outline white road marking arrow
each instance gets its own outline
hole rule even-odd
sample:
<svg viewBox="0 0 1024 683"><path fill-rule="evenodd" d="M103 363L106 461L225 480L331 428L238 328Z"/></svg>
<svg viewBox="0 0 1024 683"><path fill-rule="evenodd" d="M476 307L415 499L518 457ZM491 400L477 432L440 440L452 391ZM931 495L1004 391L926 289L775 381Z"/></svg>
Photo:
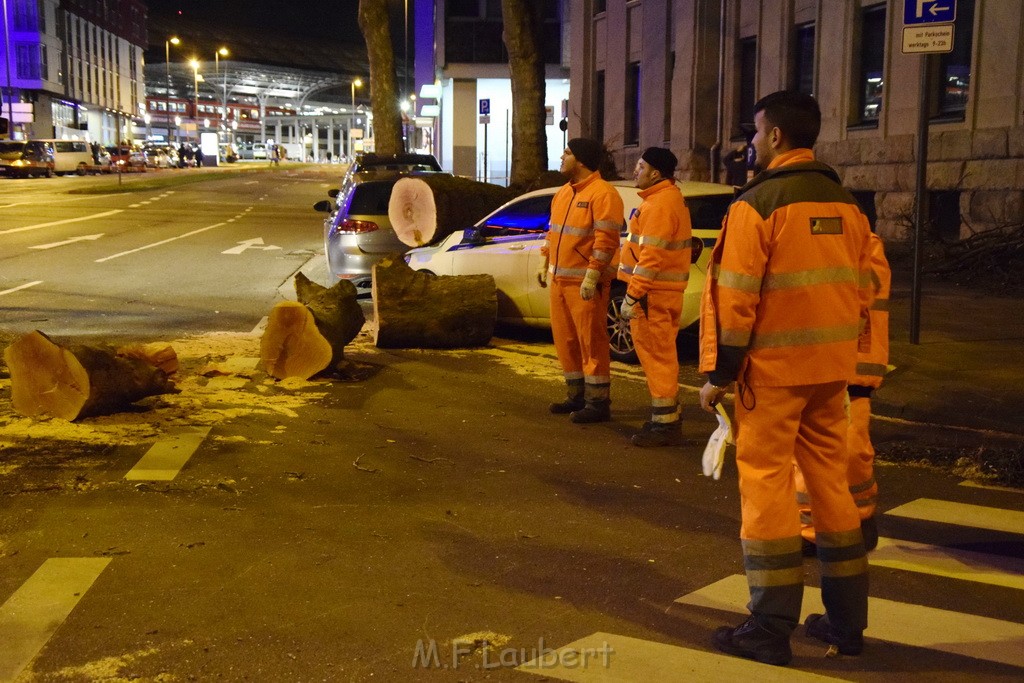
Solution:
<svg viewBox="0 0 1024 683"><path fill-rule="evenodd" d="M237 255L242 253L248 249L271 250L277 250L282 248L276 245L258 246L264 244L262 238L255 238L247 240L240 241L237 246L221 252L223 254Z"/></svg>
<svg viewBox="0 0 1024 683"><path fill-rule="evenodd" d="M93 241L97 240L105 234L103 232L98 234L76 237L64 241L40 245L35 245L28 248L32 249L44 250L67 245L86 240Z"/></svg>

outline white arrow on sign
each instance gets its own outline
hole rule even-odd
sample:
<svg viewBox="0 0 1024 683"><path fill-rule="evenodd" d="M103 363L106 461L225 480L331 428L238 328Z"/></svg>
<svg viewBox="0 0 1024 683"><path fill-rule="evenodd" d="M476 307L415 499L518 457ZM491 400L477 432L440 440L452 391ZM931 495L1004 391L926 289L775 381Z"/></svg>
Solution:
<svg viewBox="0 0 1024 683"><path fill-rule="evenodd" d="M929 8L929 12L933 15L931 16L936 16L940 12L948 11L951 8L944 6L933 5Z"/></svg>
<svg viewBox="0 0 1024 683"><path fill-rule="evenodd" d="M277 250L282 248L278 246L274 245L259 246L264 244L262 238L256 238L248 240L240 241L237 246L221 252L223 254L237 255L242 253L248 249L271 250Z"/></svg>
<svg viewBox="0 0 1024 683"><path fill-rule="evenodd" d="M98 234L82 236L69 239L64 241L46 244L30 246L30 249L44 250L67 245L82 241L95 241L102 237L105 233L100 233Z"/></svg>

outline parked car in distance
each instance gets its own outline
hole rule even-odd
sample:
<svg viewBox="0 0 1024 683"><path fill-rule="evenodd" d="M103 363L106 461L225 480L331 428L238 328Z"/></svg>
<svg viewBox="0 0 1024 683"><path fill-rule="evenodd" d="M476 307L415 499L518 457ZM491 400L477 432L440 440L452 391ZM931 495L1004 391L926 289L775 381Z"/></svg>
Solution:
<svg viewBox="0 0 1024 683"><path fill-rule="evenodd" d="M85 175L92 170L94 163L89 144L81 140L47 139L42 139L39 141L48 143L54 155L54 172L58 175L75 173L79 175Z"/></svg>
<svg viewBox="0 0 1024 683"><path fill-rule="evenodd" d="M125 145L115 145L105 147L110 156L113 167L122 169L127 167L144 168L147 164L146 153L142 149L138 149Z"/></svg>
<svg viewBox="0 0 1024 683"><path fill-rule="evenodd" d="M388 213L388 206L395 183L402 177L414 177L420 173L396 171L365 171L355 175L343 191L330 190L329 195L337 199L336 209L328 199L314 205L314 210L331 213L324 221L324 242L328 268L332 278L351 280L360 296L370 295L372 266L389 254L403 254L410 248L400 241L392 228Z"/></svg>
<svg viewBox="0 0 1024 683"><path fill-rule="evenodd" d="M36 140L0 140L0 172L10 177L21 177L26 178L33 175L38 176L53 177L55 162L52 146L47 142Z"/></svg>
<svg viewBox="0 0 1024 683"><path fill-rule="evenodd" d="M551 201L558 188L549 188L526 193L505 204L471 228L453 233L437 244L413 249L405 256L412 268L440 275L490 274L494 276L498 292L498 318L501 322L541 327L550 327L549 292L537 284L536 273L542 262L540 247L544 242L549 221ZM690 213L694 240L689 281L685 294L680 329L685 329L699 319L699 303L711 250L718 236L723 219L734 192L732 186L694 181L679 181L679 185ZM636 357L628 321L618 315L625 292L624 283L615 280L607 315L612 358L627 362L636 362ZM626 180L612 183L624 201L624 227L641 202L637 188Z"/></svg>
<svg viewBox="0 0 1024 683"><path fill-rule="evenodd" d="M263 143L253 143L251 150L251 158L255 160L264 160L268 159L268 146Z"/></svg>
<svg viewBox="0 0 1024 683"><path fill-rule="evenodd" d="M172 146L156 144L146 144L144 148L146 163L147 166L153 168L175 168L177 165L177 150Z"/></svg>

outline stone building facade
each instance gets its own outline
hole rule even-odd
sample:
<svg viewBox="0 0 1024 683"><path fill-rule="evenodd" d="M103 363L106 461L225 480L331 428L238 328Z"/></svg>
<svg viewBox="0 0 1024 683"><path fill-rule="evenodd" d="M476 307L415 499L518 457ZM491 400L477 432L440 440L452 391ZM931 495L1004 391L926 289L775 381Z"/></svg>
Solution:
<svg viewBox="0 0 1024 683"><path fill-rule="evenodd" d="M680 177L725 180L725 160L746 143L739 124L752 121L751 107L758 97L787 87L812 93L820 102L824 119L816 151L820 159L834 166L873 215L880 235L903 239L911 229L914 202L919 111L925 106L928 119L927 181L932 235L946 239L962 238L981 230L1024 223L1024 68L1024 2L994 0L887 0L571 0L569 22L571 45L569 135L590 135L604 140L622 173L628 175L642 150L649 145L669 146L681 160ZM904 54L904 28L915 12L948 11L951 4L957 9L951 27L953 50L945 54Z"/></svg>

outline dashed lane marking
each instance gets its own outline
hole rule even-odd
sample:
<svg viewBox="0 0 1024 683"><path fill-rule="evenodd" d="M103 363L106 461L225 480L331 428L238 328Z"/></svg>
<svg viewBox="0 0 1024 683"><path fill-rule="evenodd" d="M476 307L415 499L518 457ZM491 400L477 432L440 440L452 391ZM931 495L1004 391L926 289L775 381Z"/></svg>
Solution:
<svg viewBox="0 0 1024 683"><path fill-rule="evenodd" d="M886 515L896 516L934 522L1019 534L1024 533L1024 512L931 499L921 498L886 511Z"/></svg>
<svg viewBox="0 0 1024 683"><path fill-rule="evenodd" d="M185 233L181 235L163 240L130 250L115 254L95 260L96 263L101 263L121 257L166 244L177 240L182 239L225 225L224 221L209 226Z"/></svg>
<svg viewBox="0 0 1024 683"><path fill-rule="evenodd" d="M49 558L0 608L0 681L12 681L28 666L72 611L109 563L112 558Z"/></svg>
<svg viewBox="0 0 1024 683"><path fill-rule="evenodd" d="M1024 668L1024 625L980 616L876 598L869 598L869 625L864 635L872 638L903 645L925 648ZM679 603L745 614L750 597L746 579L743 575L733 575L675 600ZM801 623L809 613L824 613L819 589L805 586Z"/></svg>
<svg viewBox="0 0 1024 683"><path fill-rule="evenodd" d="M879 538L877 548L869 554L870 565L928 574L1016 589L1024 591L1024 560L994 554L975 552L888 538Z"/></svg>
<svg viewBox="0 0 1024 683"><path fill-rule="evenodd" d="M9 294L41 284L44 281L35 281L27 283L9 289L0 291L0 296Z"/></svg>
<svg viewBox="0 0 1024 683"><path fill-rule="evenodd" d="M988 490L1009 492L1016 493L1024 493L1024 489L1012 487L986 484L967 480L959 483L960 486L983 489Z"/></svg>
<svg viewBox="0 0 1024 683"><path fill-rule="evenodd" d="M601 683L635 681L686 681L690 683L712 683L747 680L768 683L806 682L844 680L801 671L797 669L776 667L740 658L681 647L614 634L598 632L558 649L538 652L535 658L519 666L518 671L561 680L589 683Z"/></svg>
<svg viewBox="0 0 1024 683"><path fill-rule="evenodd" d="M124 211L122 209L118 209L90 215L38 224L7 229L8 230L0 230L0 235L29 231L53 226L62 225L92 220L118 214Z"/></svg>
<svg viewBox="0 0 1024 683"><path fill-rule="evenodd" d="M153 444L136 465L123 477L127 480L158 481L172 481L209 434L211 426L184 428L176 433L168 434L168 437Z"/></svg>

